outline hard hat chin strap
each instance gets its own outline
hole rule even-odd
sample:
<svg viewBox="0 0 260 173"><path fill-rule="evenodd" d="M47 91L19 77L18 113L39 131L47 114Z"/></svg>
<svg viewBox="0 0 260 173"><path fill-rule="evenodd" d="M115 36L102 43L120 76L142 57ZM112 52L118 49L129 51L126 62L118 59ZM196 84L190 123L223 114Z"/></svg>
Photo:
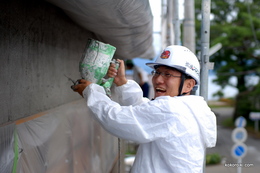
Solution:
<svg viewBox="0 0 260 173"><path fill-rule="evenodd" d="M182 89L184 84L184 82L186 79L186 74L185 76L182 72L181 74L181 81L179 87L179 92L178 96L182 96L188 94L186 93L182 93Z"/></svg>

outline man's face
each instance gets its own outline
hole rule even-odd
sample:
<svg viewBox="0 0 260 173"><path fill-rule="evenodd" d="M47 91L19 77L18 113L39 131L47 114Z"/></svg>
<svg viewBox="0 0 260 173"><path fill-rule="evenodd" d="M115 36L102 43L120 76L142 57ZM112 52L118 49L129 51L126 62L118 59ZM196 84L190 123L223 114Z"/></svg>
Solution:
<svg viewBox="0 0 260 173"><path fill-rule="evenodd" d="M161 96L172 96L170 97L176 96L178 95L180 82L181 82L181 73L178 71L173 69L166 66L158 66L160 67L156 68L156 72L160 73L163 75L158 75L158 74L153 76L152 81L154 89L154 96L155 98ZM164 75L167 74L169 75ZM172 77L175 76L177 77Z"/></svg>

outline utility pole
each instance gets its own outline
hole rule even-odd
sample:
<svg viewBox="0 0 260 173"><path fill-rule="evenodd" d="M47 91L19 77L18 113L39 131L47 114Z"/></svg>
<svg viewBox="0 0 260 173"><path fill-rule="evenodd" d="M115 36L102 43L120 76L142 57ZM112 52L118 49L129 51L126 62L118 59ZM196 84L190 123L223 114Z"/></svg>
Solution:
<svg viewBox="0 0 260 173"><path fill-rule="evenodd" d="M202 16L201 35L201 44L200 61L201 68L200 75L200 83L201 81L200 88L200 94L203 98L204 96L205 101L208 101L208 71L212 65L213 64L209 62L209 51L210 31L210 18L211 4L211 0L202 0L201 10L202 12ZM206 150L205 148L205 152L204 167L203 172L205 172L206 166Z"/></svg>
<svg viewBox="0 0 260 173"><path fill-rule="evenodd" d="M175 37L173 36L175 36L173 24L173 0L168 0L167 3L167 38L168 38L167 42L167 46L170 45L174 44Z"/></svg>
<svg viewBox="0 0 260 173"><path fill-rule="evenodd" d="M162 40L162 47L163 49L167 46L175 44L176 45L181 45L180 36L180 29L179 10L179 5L178 1L180 0L161 0L162 8L163 9L165 8L165 6L167 7L165 15L163 12L165 10L162 10L162 34L161 32Z"/></svg>
<svg viewBox="0 0 260 173"><path fill-rule="evenodd" d="M168 35L167 30L168 30L167 23L168 25L167 21L168 22L167 18L168 14L166 13L168 13L167 0L161 0L161 48L159 49L163 50L168 44L167 36L168 37L167 33Z"/></svg>
<svg viewBox="0 0 260 173"><path fill-rule="evenodd" d="M210 16L211 4L211 0L202 0L202 7L201 5L202 11L202 17L201 36L201 51L200 62L201 66L200 79L201 83L200 88L200 94L207 102L208 98L208 73L209 67L211 64L209 61L209 52L210 26Z"/></svg>
<svg viewBox="0 0 260 173"><path fill-rule="evenodd" d="M194 14L195 16L194 7L194 0L185 0L184 3L184 14L183 31L183 45L188 48L195 54L196 54L195 41L195 25Z"/></svg>
<svg viewBox="0 0 260 173"><path fill-rule="evenodd" d="M180 36L181 35L180 32L181 34L180 29L180 25L179 10L179 0L171 0L169 1L174 1L172 5L173 5L173 11L174 9L173 17L173 21L172 21L174 25L174 44L177 45L181 45Z"/></svg>

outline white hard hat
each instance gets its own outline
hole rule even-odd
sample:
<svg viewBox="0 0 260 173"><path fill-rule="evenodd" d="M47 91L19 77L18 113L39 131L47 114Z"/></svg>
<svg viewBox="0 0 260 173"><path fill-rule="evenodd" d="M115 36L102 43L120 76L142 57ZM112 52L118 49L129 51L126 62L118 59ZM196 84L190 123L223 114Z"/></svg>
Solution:
<svg viewBox="0 0 260 173"><path fill-rule="evenodd" d="M161 65L168 66L174 68L187 75L188 76L192 77L196 82L196 85L199 85L200 81L199 77L200 71L200 65L198 60L196 56L187 48L183 46L176 45L172 45L165 48L160 57L158 57L154 63L146 63L146 65L154 69L155 69L156 66Z"/></svg>

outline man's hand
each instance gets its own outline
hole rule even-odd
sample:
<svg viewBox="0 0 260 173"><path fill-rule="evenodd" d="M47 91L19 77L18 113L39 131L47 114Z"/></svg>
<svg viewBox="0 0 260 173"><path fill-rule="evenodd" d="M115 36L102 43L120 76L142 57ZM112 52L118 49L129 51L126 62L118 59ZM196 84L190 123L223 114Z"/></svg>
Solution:
<svg viewBox="0 0 260 173"><path fill-rule="evenodd" d="M114 83L118 86L119 86L123 85L127 83L127 80L125 76L125 68L124 61L122 60L117 59L117 62L118 60L120 64L118 69L115 68L115 64L111 63L107 73L107 76L110 77L114 78Z"/></svg>
<svg viewBox="0 0 260 173"><path fill-rule="evenodd" d="M78 92L83 98L83 93L84 89L92 83L92 82L82 79L79 79L78 82L80 84L74 85L73 85L70 87L74 90L72 91Z"/></svg>

